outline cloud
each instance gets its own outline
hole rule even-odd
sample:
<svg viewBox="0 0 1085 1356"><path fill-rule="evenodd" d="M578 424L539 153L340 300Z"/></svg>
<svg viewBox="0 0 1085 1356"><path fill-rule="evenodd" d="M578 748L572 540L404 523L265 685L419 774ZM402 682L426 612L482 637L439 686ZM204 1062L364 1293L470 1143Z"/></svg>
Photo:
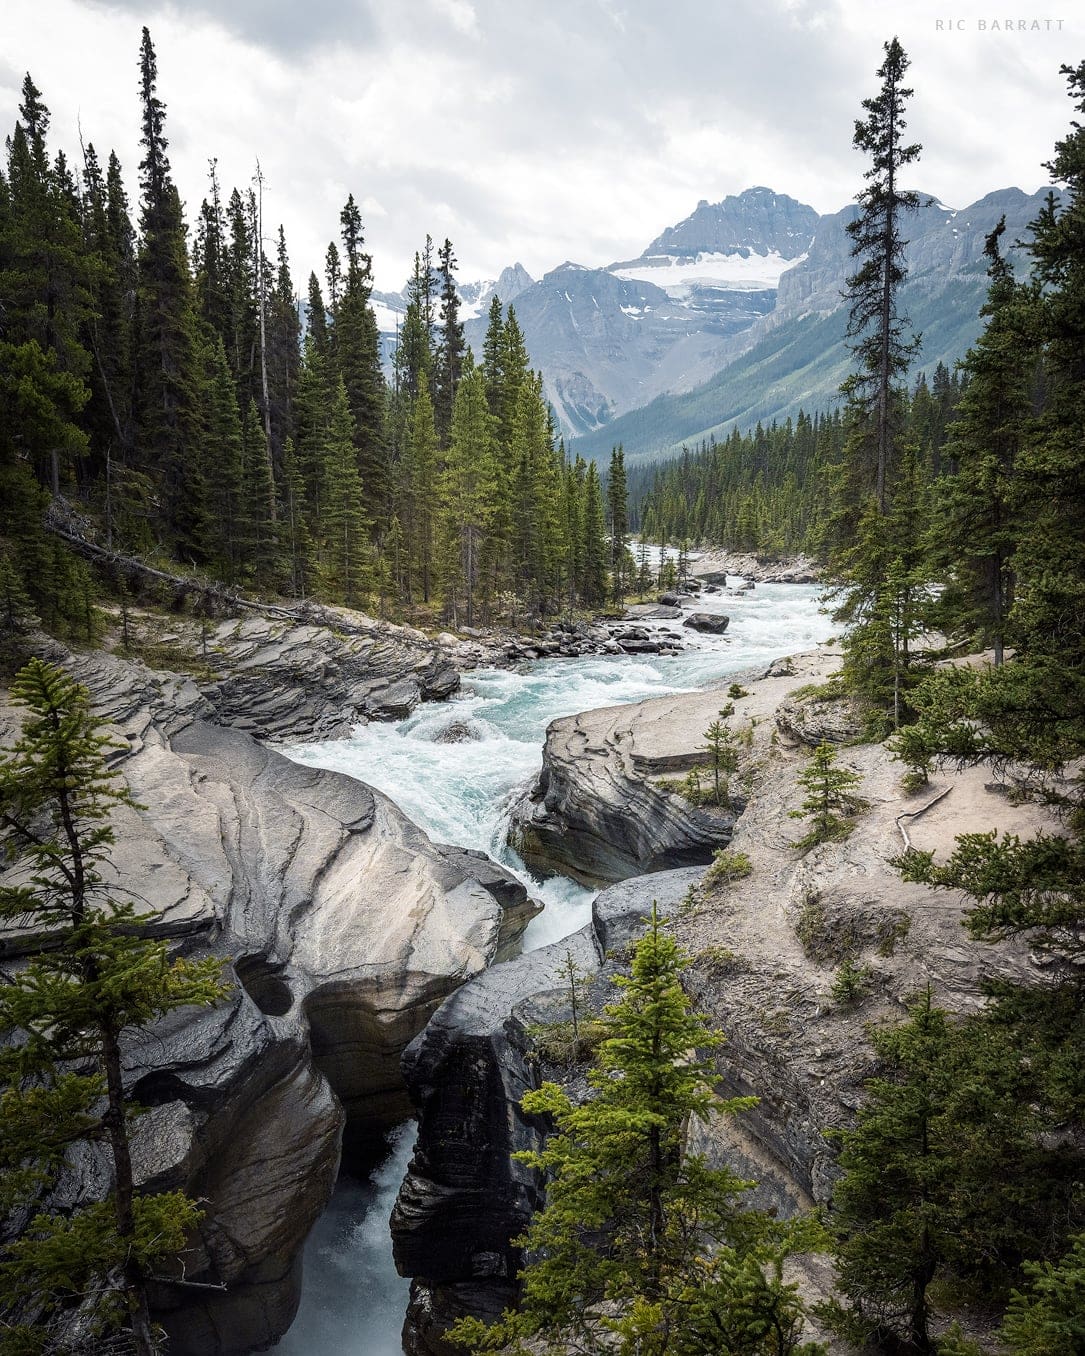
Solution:
<svg viewBox="0 0 1085 1356"><path fill-rule="evenodd" d="M137 71L140 25L148 23L156 46L174 173L192 216L205 190L208 157L217 156L221 184L247 187L258 155L266 177L265 218L271 231L282 219L297 278L319 269L348 192L360 202L380 287L399 288L426 233L453 239L464 277L493 276L517 258L537 277L567 257L593 266L632 256L704 198L714 201L757 182L832 212L855 196L865 164L850 142L861 99L875 92L883 42L896 30L912 58L910 130L925 146L917 186L960 205L1009 182L1033 189L1071 112L1057 71L1075 34L984 36L936 29L944 0L745 0L710 6L702 0L549 0L309 0L184 0L4 0L0 20L0 135L14 120L23 69L31 69L53 112L53 143L77 154L77 118L101 154L115 146L135 188L139 130ZM979 16L982 0L959 0L963 13Z"/></svg>
<svg viewBox="0 0 1085 1356"><path fill-rule="evenodd" d="M186 0L182 3L150 5L144 0L85 0L86 5L114 14L135 15L141 24L149 22L148 18L171 16L181 20L197 15L210 20L247 42L290 57L332 44L363 45L372 41L375 30L368 0L320 0L316 3L299 5L296 0Z"/></svg>

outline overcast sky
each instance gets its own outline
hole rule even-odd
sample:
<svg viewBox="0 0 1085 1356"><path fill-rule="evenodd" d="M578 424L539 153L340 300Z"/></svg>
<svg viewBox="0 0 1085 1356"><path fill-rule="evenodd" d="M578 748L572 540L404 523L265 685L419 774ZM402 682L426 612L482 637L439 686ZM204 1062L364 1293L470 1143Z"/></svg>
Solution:
<svg viewBox="0 0 1085 1356"><path fill-rule="evenodd" d="M267 234L282 220L298 287L321 262L348 191L360 202L378 288L399 289L426 234L453 239L463 281L492 276L517 259L536 277L568 258L593 267L636 256L662 230L696 207L761 183L829 213L854 198L866 163L850 144L861 99L875 93L883 43L896 33L911 59L910 132L925 146L915 185L956 207L1012 184L1031 192L1047 181L1042 166L1073 115L1059 67L1085 58L1083 6L1058 0L900 0L177 0L0 0L0 129L14 126L23 74L29 69L52 113L51 145L78 154L79 127L103 157L115 148L133 187L139 155L138 57L141 25L151 28L174 173L192 220L205 190L208 157L217 156L221 183L246 187L258 156L264 172Z"/></svg>

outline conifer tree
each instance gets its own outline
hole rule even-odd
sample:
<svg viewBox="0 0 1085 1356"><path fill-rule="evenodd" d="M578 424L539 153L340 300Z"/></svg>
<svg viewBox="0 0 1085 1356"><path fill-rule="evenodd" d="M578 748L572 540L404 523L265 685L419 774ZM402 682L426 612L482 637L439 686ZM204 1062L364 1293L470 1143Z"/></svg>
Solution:
<svg viewBox="0 0 1085 1356"><path fill-rule="evenodd" d="M451 242L447 237L438 251L439 303L440 336L435 361L434 411L439 437L444 445L450 437L454 402L464 365L465 343L463 328L459 318L459 298L455 278L457 263Z"/></svg>
<svg viewBox="0 0 1085 1356"><path fill-rule="evenodd" d="M847 836L851 829L850 817L864 804L854 790L860 783L862 778L852 770L836 766L836 748L831 744L822 741L815 750L807 767L799 774L798 781L808 792L800 810L791 812L791 818L809 818L812 822L812 828L797 845L803 849Z"/></svg>
<svg viewBox="0 0 1085 1356"><path fill-rule="evenodd" d="M335 597L350 606L358 606L371 581L368 541L370 523L365 514L363 492L355 451L353 421L345 385L341 377L336 389L324 445L323 485L320 530L322 572L326 585Z"/></svg>
<svg viewBox="0 0 1085 1356"><path fill-rule="evenodd" d="M277 238L275 279L269 305L268 324L268 372L273 451L276 465L283 461L285 441L294 437L294 405L301 366L301 328L296 295L290 269L284 230L280 224Z"/></svg>
<svg viewBox="0 0 1085 1356"><path fill-rule="evenodd" d="M586 607L601 607L605 602L607 594L605 525L602 493L597 466L593 461L587 464L582 517L582 568L581 595Z"/></svg>
<svg viewBox="0 0 1085 1356"><path fill-rule="evenodd" d="M221 993L218 961L169 960L165 944L145 936L153 917L112 896L103 876L114 838L109 815L132 799L108 761L113 748L90 712L87 692L62 670L34 659L17 675L12 695L28 711L20 739L0 761L0 817L10 855L27 864L29 875L0 882L0 918L44 932L51 942L0 988L0 1032L16 1038L0 1055L0 1073L7 1087L0 1099L0 1203L5 1211L37 1210L17 1238L0 1249L0 1321L5 1351L39 1350L49 1342L62 1308L89 1296L100 1336L126 1329L136 1356L151 1356L156 1349L145 1289L157 1262L179 1252L199 1215L196 1205L178 1192L146 1196L135 1191L129 1129L133 1108L123 1080L123 1042L161 1015L188 1004L213 1002ZM61 1169L66 1147L89 1136L106 1140L113 1181L109 1199L74 1210L49 1211L44 1194Z"/></svg>
<svg viewBox="0 0 1085 1356"><path fill-rule="evenodd" d="M439 510L437 499L437 438L432 405L427 387L423 381L412 412L408 440L410 472L408 549L416 564L423 603L430 603L434 588L435 542Z"/></svg>
<svg viewBox="0 0 1085 1356"><path fill-rule="evenodd" d="M440 498L442 506L443 568L443 589L446 611L456 621L462 606L468 626L474 624L479 571L484 534L492 514L496 473L494 457L494 422L487 406L483 373L468 361L459 385L452 420L451 435L445 466L440 478Z"/></svg>
<svg viewBox="0 0 1085 1356"><path fill-rule="evenodd" d="M634 953L631 976L617 979L622 997L606 1009L606 1035L588 1078L595 1095L576 1106L557 1084L547 1083L522 1097L525 1112L552 1119L557 1129L541 1151L516 1156L547 1177L547 1202L522 1239L526 1260L519 1308L488 1328L476 1320L461 1320L451 1336L474 1351L620 1353L672 1356L724 1351L734 1356L814 1356L822 1348L801 1342L802 1307L794 1290L781 1282L780 1263L805 1232L739 1206L742 1193L752 1185L725 1168L711 1169L700 1156L682 1152L688 1120L741 1112L755 1103L751 1097L719 1102L711 1091L717 1077L709 1054L722 1041L693 1010L680 982L687 961L654 910Z"/></svg>
<svg viewBox="0 0 1085 1356"><path fill-rule="evenodd" d="M236 584L242 581L248 543L243 524L247 516L245 473L240 416L237 403L236 386L221 337L208 335L202 348L203 378L202 438L209 469L208 484L209 499L215 531L215 560L229 583Z"/></svg>
<svg viewBox="0 0 1085 1356"><path fill-rule="evenodd" d="M898 313L898 294L906 275L902 260L905 244L901 232L903 215L919 207L918 194L901 188L900 175L904 167L918 159L921 146L904 143L905 104L914 92L901 84L910 63L897 38L885 44L885 59L877 74L883 83L877 96L862 101L867 117L855 123L854 146L871 157L867 186L858 194L859 215L845 227L852 240L852 256L861 261L858 271L847 280L850 305L848 331L859 366L842 388L864 425L853 447L853 455L870 449L872 465L863 469L870 477L862 488L872 490L880 513L888 511L895 440L895 383L906 369L919 340L906 338L907 320Z"/></svg>
<svg viewBox="0 0 1085 1356"><path fill-rule="evenodd" d="M1008 623L1014 596L1013 557L1021 531L1025 497L1018 482L1016 462L1031 421L1033 379L1037 358L1031 335L1030 290L1017 282L998 245L1006 225L1004 216L986 241L990 287L981 315L987 317L985 329L962 363L968 379L950 431L946 452L955 470L939 482L932 535L938 560L953 573L941 608L944 627L953 634L974 637L993 647L995 665L1003 664Z"/></svg>
<svg viewBox="0 0 1085 1356"><path fill-rule="evenodd" d="M917 1352L934 1351L930 1287L935 1280L955 1278L995 1295L1017 1271L1022 1257L1050 1247L1052 1234L1081 1218L1070 1185L1080 1166L1066 1144L1043 1143L1034 1076L1020 1056L1013 1033L982 1015L956 1024L934 1005L929 988L910 1004L907 1022L871 1033L880 1062L880 1074L869 1082L855 1128L838 1135L843 1145L830 1218L839 1287L849 1303L830 1312L834 1327L852 1341Z"/></svg>
<svg viewBox="0 0 1085 1356"><path fill-rule="evenodd" d="M1000 1333L1013 1356L1053 1356L1085 1350L1085 1234L1077 1234L1068 1253L1056 1263L1026 1263L1024 1269L1029 1281L1028 1288L1013 1293Z"/></svg>
<svg viewBox="0 0 1085 1356"><path fill-rule="evenodd" d="M86 146L84 160L84 239L90 269L92 305L85 322L86 345L91 356L90 378L91 396L84 418L97 470L105 479L106 541L111 546L118 489L123 494L125 469L132 461L133 346L134 304L136 285L135 239L119 162L111 152L104 178L92 143Z"/></svg>
<svg viewBox="0 0 1085 1356"><path fill-rule="evenodd" d="M354 425L354 437L367 517L380 520L387 510L390 490L388 455L383 424L385 388L381 367L379 333L369 301L372 289L371 257L365 252L360 211L351 194L340 215L346 270L339 284L337 300L333 301L333 345L336 365L345 387Z"/></svg>
<svg viewBox="0 0 1085 1356"><path fill-rule="evenodd" d="M144 27L140 60L144 159L140 163L141 205L141 235L137 305L137 440L144 469L156 475L162 484L164 525L181 553L189 559L202 560L207 550L206 490L204 468L199 457L197 343L185 231L179 195L171 177L164 132L165 107L157 96L157 61L149 33Z"/></svg>
<svg viewBox="0 0 1085 1356"><path fill-rule="evenodd" d="M612 450L607 481L607 517L610 536L610 563L613 601L620 607L623 603L628 581L626 577L626 565L628 546L628 494L623 449L620 444Z"/></svg>
<svg viewBox="0 0 1085 1356"><path fill-rule="evenodd" d="M719 711L719 718L712 722L704 734L705 746L713 779L715 805L731 807L730 788L730 778L738 768L738 752L734 733L727 722L734 711L734 703L728 703Z"/></svg>

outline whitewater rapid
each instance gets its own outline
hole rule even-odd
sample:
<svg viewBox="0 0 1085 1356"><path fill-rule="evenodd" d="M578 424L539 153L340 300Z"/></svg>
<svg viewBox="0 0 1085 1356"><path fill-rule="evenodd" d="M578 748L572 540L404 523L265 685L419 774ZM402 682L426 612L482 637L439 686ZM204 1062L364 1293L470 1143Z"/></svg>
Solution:
<svg viewBox="0 0 1085 1356"><path fill-rule="evenodd" d="M710 595L697 599L697 610L727 613L731 619L725 636L701 635L667 621L649 627L679 629L687 648L677 655L590 657L538 661L516 670L480 670L464 675L461 692L445 703L423 705L402 722L361 726L347 739L287 747L282 751L298 762L346 773L384 792L434 840L485 851L517 875L546 907L525 933L524 950L542 947L580 928L589 918L593 892L566 878L535 879L505 840L512 806L531 785L540 768L546 728L556 718L599 707L626 704L719 682L788 654L812 649L832 636L835 627L821 610L815 586L761 584L742 596ZM303 1302L291 1330L273 1350L281 1356L401 1356L400 1332L410 1285L394 1272L387 1222L413 1146L414 1128L411 1123L393 1132L386 1157L367 1184L342 1180L305 1248Z"/></svg>

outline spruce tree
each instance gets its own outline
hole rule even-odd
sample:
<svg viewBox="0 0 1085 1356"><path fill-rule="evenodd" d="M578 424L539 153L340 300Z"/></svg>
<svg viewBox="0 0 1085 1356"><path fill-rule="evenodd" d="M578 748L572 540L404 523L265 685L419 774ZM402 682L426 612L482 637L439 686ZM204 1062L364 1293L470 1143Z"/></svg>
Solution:
<svg viewBox="0 0 1085 1356"><path fill-rule="evenodd" d="M1034 345L1030 288L1017 282L998 245L1006 226L1004 216L985 242L990 284L984 308L985 329L962 363L968 378L945 449L954 471L939 482L932 531L937 559L952 573L940 611L947 632L993 646L995 665L1002 665L1014 592L1013 558L1021 532L1029 492L1019 484L1017 460L1031 422L1033 388L1037 357Z"/></svg>
<svg viewBox="0 0 1085 1356"><path fill-rule="evenodd" d="M457 623L462 608L467 624L474 625L480 564L487 527L492 517L496 479L494 448L494 421L487 405L483 373L469 362L465 366L454 405L449 447L439 486L442 515L442 583L446 613Z"/></svg>
<svg viewBox="0 0 1085 1356"><path fill-rule="evenodd" d="M204 560L209 546L204 467L199 455L197 338L184 225L179 194L172 181L164 131L166 109L157 95L157 61L149 33L144 27L140 60L144 158L140 161L141 233L137 303L137 438L141 467L161 483L163 524L181 555L191 560Z"/></svg>
<svg viewBox="0 0 1085 1356"><path fill-rule="evenodd" d="M460 1321L452 1338L475 1351L619 1353L672 1356L725 1351L734 1356L785 1356L822 1351L801 1341L802 1307L793 1287L782 1284L779 1263L805 1237L802 1227L780 1225L762 1212L741 1208L741 1196L752 1184L683 1150L688 1121L738 1113L755 1104L753 1097L719 1101L712 1092L717 1076L710 1054L722 1041L693 1009L680 981L688 962L654 911L633 953L631 975L617 978L622 997L606 1009L604 1038L588 1080L594 1095L577 1106L557 1084L546 1083L521 1099L525 1112L551 1120L557 1129L541 1151L516 1155L547 1178L546 1203L522 1239L526 1259L519 1307L488 1328L475 1320Z"/></svg>
<svg viewBox="0 0 1085 1356"><path fill-rule="evenodd" d="M612 450L607 481L607 516L610 535L610 561L613 601L619 606L623 605L627 585L626 566L628 547L628 494L623 449L620 444Z"/></svg>
<svg viewBox="0 0 1085 1356"><path fill-rule="evenodd" d="M605 526L602 491L596 464L590 461L587 466L581 522L582 562L581 599L588 608L597 608L604 605L607 593Z"/></svg>
<svg viewBox="0 0 1085 1356"><path fill-rule="evenodd" d="M455 278L457 263L451 242L447 237L438 251L439 305L440 333L434 367L434 411L439 437L444 445L450 437L455 397L462 374L466 347L462 323L459 318L460 303Z"/></svg>
<svg viewBox="0 0 1085 1356"><path fill-rule="evenodd" d="M426 385L422 383L412 412L408 437L408 451L410 471L410 496L409 501L410 523L408 549L418 576L423 603L430 603L434 589L435 543L437 525L440 514L438 502L437 438L432 405Z"/></svg>
<svg viewBox="0 0 1085 1356"><path fill-rule="evenodd" d="M325 440L320 528L322 574L327 588L335 599L349 606L359 605L371 582L369 539L370 524L364 509L363 489L357 465L353 421L345 385L340 377L336 390Z"/></svg>
<svg viewBox="0 0 1085 1356"><path fill-rule="evenodd" d="M858 194L859 215L845 227L852 241L851 254L861 265L848 279L849 317L847 333L859 366L842 388L863 425L852 454L870 451L872 464L863 468L880 512L888 511L896 436L894 387L918 346L918 340L907 338L907 320L898 313L898 293L904 281L902 217L919 206L919 195L900 186L900 175L905 166L919 159L920 145L904 143L905 106L913 91L902 86L910 62L896 38L885 44L885 60L876 73L883 83L877 96L862 101L867 117L856 122L853 145L870 156L866 187Z"/></svg>
<svg viewBox="0 0 1085 1356"><path fill-rule="evenodd" d="M200 1212L182 1193L138 1194L134 1182L129 1125L134 1110L123 1080L123 1045L161 1016L182 1006L214 1002L221 994L218 961L169 960L165 943L146 936L155 919L109 889L105 880L114 833L109 818L116 807L133 803L109 760L116 746L101 730L89 708L88 693L62 670L34 659L16 677L12 694L27 713L20 738L0 762L0 815L9 856L25 864L28 873L0 881L0 918L48 936L50 944L10 975L0 992L0 1031L11 1040L0 1055L0 1075L7 1087L0 1098L0 1206L23 1221L23 1229L0 1248L0 1343L5 1351L37 1351L48 1345L65 1308L81 1301L91 1306L99 1336L126 1329L136 1356L151 1356L156 1348L145 1289L157 1263L180 1251ZM105 1140L113 1184L107 1201L50 1211L46 1192L63 1168L66 1148L84 1138Z"/></svg>
<svg viewBox="0 0 1085 1356"><path fill-rule="evenodd" d="M836 748L824 741L815 750L808 765L799 775L798 780L808 793L800 810L791 812L792 818L810 818L813 827L796 845L803 849L847 836L852 827L851 818L864 804L854 790L861 782L861 777L853 771L836 765Z"/></svg>
<svg viewBox="0 0 1085 1356"><path fill-rule="evenodd" d="M371 258L364 250L361 216L352 194L340 214L346 267L337 299L333 304L333 345L336 365L345 387L354 425L354 436L367 516L380 521L387 511L391 487L388 454L383 423L385 387L381 366L379 332L369 301L372 289Z"/></svg>

